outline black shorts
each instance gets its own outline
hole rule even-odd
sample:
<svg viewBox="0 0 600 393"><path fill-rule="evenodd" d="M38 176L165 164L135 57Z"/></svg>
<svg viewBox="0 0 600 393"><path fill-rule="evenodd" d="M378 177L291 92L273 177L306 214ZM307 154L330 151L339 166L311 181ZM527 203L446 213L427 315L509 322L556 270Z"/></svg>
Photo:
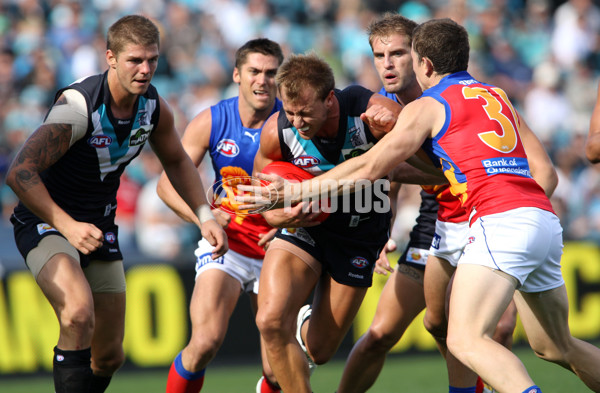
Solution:
<svg viewBox="0 0 600 393"><path fill-rule="evenodd" d="M17 248L25 260L30 251L37 246L44 237L51 235L58 235L64 237L58 231L34 216L26 215L20 216L13 214L10 219L14 229L14 235ZM80 263L82 267L87 267L91 260L112 261L123 259L118 242L118 228L109 217L103 222L94 223L104 233L104 238L103 245L98 249L89 255L85 255L79 252Z"/></svg>
<svg viewBox="0 0 600 393"><path fill-rule="evenodd" d="M421 270L425 270L425 264L435 231L435 226L437 218L437 212L439 206L434 194L430 194L421 190L421 203L416 225L413 227L409 236L409 243L398 261L399 264L405 264Z"/></svg>
<svg viewBox="0 0 600 393"><path fill-rule="evenodd" d="M287 241L306 251L322 264L324 272L328 273L336 282L345 285L357 287L370 287L372 283L372 278L376 260L388 239L388 231L374 231L368 239L351 239L327 230L321 230L316 227L298 228L291 230L282 229L277 232L276 237Z"/></svg>

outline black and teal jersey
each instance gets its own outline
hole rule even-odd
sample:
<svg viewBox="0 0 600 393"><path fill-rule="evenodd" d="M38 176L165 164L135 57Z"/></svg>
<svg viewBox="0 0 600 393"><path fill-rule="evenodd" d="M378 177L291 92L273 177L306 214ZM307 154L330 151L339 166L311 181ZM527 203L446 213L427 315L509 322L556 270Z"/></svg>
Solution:
<svg viewBox="0 0 600 393"><path fill-rule="evenodd" d="M110 94L107 81L107 72L80 80L58 91L55 100L67 89L75 89L84 95L88 108L88 127L85 135L74 143L65 154L52 166L40 174L42 180L54 201L76 220L91 222L113 214L116 207L116 196L120 181L120 177L128 164L139 154L157 125L160 111L158 93L151 84L146 94L139 96L131 117L126 119L118 119L113 116L110 109ZM15 214L20 218L28 213L27 208L21 204L15 209Z"/></svg>
<svg viewBox="0 0 600 393"><path fill-rule="evenodd" d="M331 139L321 138L316 136L309 140L304 139L299 135L298 131L288 120L283 110L279 113L278 122L278 133L283 160L290 162L316 176L329 170L347 160L357 156L367 151L377 142L377 138L373 135L367 124L360 119L360 115L365 112L373 92L358 85L354 85L341 90L335 90L334 93L339 103L339 123L337 135ZM391 213L389 209L380 209L384 204L389 207L387 199L387 189L380 188L383 182L362 191L348 195L339 195L337 201L337 209L322 224L306 229L310 231L328 230L357 237L366 236L381 231L387 232L390 225Z"/></svg>

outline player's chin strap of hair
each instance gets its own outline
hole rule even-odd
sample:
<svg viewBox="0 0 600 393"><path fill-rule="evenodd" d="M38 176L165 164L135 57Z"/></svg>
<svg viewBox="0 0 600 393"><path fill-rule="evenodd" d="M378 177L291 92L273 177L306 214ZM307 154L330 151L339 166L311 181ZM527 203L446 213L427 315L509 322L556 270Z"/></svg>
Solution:
<svg viewBox="0 0 600 393"><path fill-rule="evenodd" d="M201 224L204 224L206 221L211 220L215 220L215 218L212 213L212 209L210 205L206 204L202 204L196 211L196 213L198 217Z"/></svg>

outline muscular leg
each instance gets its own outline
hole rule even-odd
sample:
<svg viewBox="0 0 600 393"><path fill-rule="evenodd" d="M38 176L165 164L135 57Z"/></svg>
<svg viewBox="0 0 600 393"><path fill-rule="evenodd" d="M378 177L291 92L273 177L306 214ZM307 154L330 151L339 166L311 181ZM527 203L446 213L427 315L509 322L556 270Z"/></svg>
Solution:
<svg viewBox="0 0 600 393"><path fill-rule="evenodd" d="M509 349L512 349L513 337L515 327L517 318L517 310L515 302L511 301L505 312L502 315L496 327L493 337L494 340Z"/></svg>
<svg viewBox="0 0 600 393"><path fill-rule="evenodd" d="M95 309L95 327L92 342L92 361L91 366L95 375L107 377L111 376L117 371L124 361L124 354L122 345L124 336L125 308L126 297L125 293L97 293L93 294Z"/></svg>
<svg viewBox="0 0 600 393"><path fill-rule="evenodd" d="M534 384L520 360L509 350L492 339L497 323L511 301L517 283L512 277L501 274L483 266L468 264L460 264L456 271L450 301L448 335L447 341L450 352L460 361L501 392L521 392Z"/></svg>
<svg viewBox="0 0 600 393"><path fill-rule="evenodd" d="M456 269L447 260L433 255L429 255L426 266L425 273L424 289L427 306L424 320L424 324L426 328L433 336L440 352L445 359L447 368L449 385L454 387L463 388L471 387L475 385L478 376L466 367L447 350L446 341L448 321L447 322L448 306L448 299L450 292L452 277Z"/></svg>
<svg viewBox="0 0 600 393"><path fill-rule="evenodd" d="M78 261L64 253L58 253L51 257L41 270L37 278L37 283L55 311L59 322L59 337L57 345L57 351L63 351L64 361L57 363L55 358L54 376L56 392L60 393L68 391L84 391L89 388L91 378L90 359L89 350L91 346L94 329L94 302L90 288ZM61 367L64 363L68 368Z"/></svg>
<svg viewBox="0 0 600 393"><path fill-rule="evenodd" d="M364 287L353 287L337 283L328 275L322 275L314 294L311 317L302 327L302 334L310 356L316 364L324 364L334 355L349 329L356 315L368 288Z"/></svg>
<svg viewBox="0 0 600 393"><path fill-rule="evenodd" d="M261 335L260 340L261 359L263 372L264 377L267 378L270 383L274 385L278 385L274 374L268 361L267 355L265 347L264 340ZM257 295L253 293L249 293L252 308L255 315L256 316L258 306L257 303Z"/></svg>
<svg viewBox="0 0 600 393"><path fill-rule="evenodd" d="M190 307L190 315L192 327L192 334L188 344L175 359L169 371L166 392L171 393L183 393L200 392L204 382L204 371L206 367L216 354L222 343L226 332L229 320L241 293L241 287L240 282L223 271L216 269L209 269L202 272L196 279Z"/></svg>
<svg viewBox="0 0 600 393"><path fill-rule="evenodd" d="M373 385L383 367L387 354L398 341L413 320L425 308L425 299L423 293L423 272L407 265L399 265L402 271L395 270L386 283L381 294L373 321L368 330L354 345L348 358L337 393L365 392Z"/></svg>
<svg viewBox="0 0 600 393"><path fill-rule="evenodd" d="M515 296L515 301L531 346L537 356L543 359L560 365L572 371L594 392L600 392L600 348L571 336L568 325L568 302L565 285L555 289L539 293L528 293L518 292Z"/></svg>
<svg viewBox="0 0 600 393"><path fill-rule="evenodd" d="M90 347L94 328L94 304L91 290L78 262L65 254L60 253L53 256L43 268L37 278L38 284L53 308L58 317L60 328L58 347L64 350L74 350Z"/></svg>
<svg viewBox="0 0 600 393"><path fill-rule="evenodd" d="M425 312L424 321L425 327L436 341L439 350L442 356L446 357L447 348L446 346L447 324L447 299L448 287L455 268L446 260L430 254L428 257L425 269L424 284L424 295L427 307Z"/></svg>
<svg viewBox="0 0 600 393"><path fill-rule="evenodd" d="M511 301L505 312L502 315L497 325L493 336L493 340L499 343L508 349L512 349L513 338L514 330L516 325L517 315L517 309L514 301ZM480 381L483 384L487 384L487 387L490 391L493 388L488 384L482 380Z"/></svg>
<svg viewBox="0 0 600 393"><path fill-rule="evenodd" d="M190 306L190 314L192 326L191 338L188 344L183 350L181 356L183 366L187 371L196 372L205 368L214 357L223 342L230 318L234 310L240 295L241 289L239 281L219 269L211 269L203 272L196 280Z"/></svg>
<svg viewBox="0 0 600 393"><path fill-rule="evenodd" d="M457 388L471 388L477 384L478 376L470 369L458 360L447 348L445 341L442 343L445 350L445 356L449 386ZM447 287L446 296L446 319L449 314L449 301L451 294L453 283L453 275ZM447 320L446 322L446 332L447 330Z"/></svg>
<svg viewBox="0 0 600 393"><path fill-rule="evenodd" d="M262 266L258 299L258 310L256 318L257 325L263 339L269 363L283 391L303 393L310 393L309 370L305 355L295 337L296 321L297 313L316 285L319 277L301 258L284 249L279 249L270 247L267 252Z"/></svg>

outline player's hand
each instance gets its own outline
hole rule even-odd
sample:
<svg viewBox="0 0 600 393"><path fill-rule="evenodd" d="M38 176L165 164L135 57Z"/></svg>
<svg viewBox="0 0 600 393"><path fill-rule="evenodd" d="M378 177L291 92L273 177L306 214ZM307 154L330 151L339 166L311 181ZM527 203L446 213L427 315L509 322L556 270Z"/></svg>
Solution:
<svg viewBox="0 0 600 393"><path fill-rule="evenodd" d="M289 195L290 189L292 183L286 180L282 177L274 174L268 174L258 173L255 178L258 179L251 185L238 184L238 189L244 193L235 196L236 201L243 204L238 208L241 210L264 211L284 206L284 201L286 194Z"/></svg>
<svg viewBox="0 0 600 393"><path fill-rule="evenodd" d="M275 233L277 232L277 228L272 229L266 233L260 233L258 234L259 240L257 244L261 247L266 251L271 241L274 237Z"/></svg>
<svg viewBox="0 0 600 393"><path fill-rule="evenodd" d="M214 248L212 252L212 258L213 260L225 254L228 250L228 241L227 236L222 226L218 223L216 219L211 219L201 224L201 231L202 235Z"/></svg>
<svg viewBox="0 0 600 393"><path fill-rule="evenodd" d="M276 228L287 228L310 227L318 225L322 222L316 219L321 215L321 211L318 209L319 201L313 201L311 202L301 202L294 206L268 211L270 212L265 212L264 217L270 225Z"/></svg>
<svg viewBox="0 0 600 393"><path fill-rule="evenodd" d="M392 111L385 107L381 105L373 105L360 115L361 120L367 124L372 131L374 131L386 133L390 131L396 123L397 117Z"/></svg>
<svg viewBox="0 0 600 393"><path fill-rule="evenodd" d="M389 239L379 256L376 262L376 266L375 267L374 272L386 276L388 272L393 272L393 268L390 265L390 263L387 257L387 253L395 251L397 248L395 241L391 239Z"/></svg>
<svg viewBox="0 0 600 393"><path fill-rule="evenodd" d="M231 215L221 209L215 208L216 209L212 209L212 213L216 220L223 228L227 228L229 224L231 221Z"/></svg>
<svg viewBox="0 0 600 393"><path fill-rule="evenodd" d="M71 245L72 245L79 251L85 255L88 255L103 245L103 232L94 225L90 223L74 221L66 230L60 231L67 239Z"/></svg>

